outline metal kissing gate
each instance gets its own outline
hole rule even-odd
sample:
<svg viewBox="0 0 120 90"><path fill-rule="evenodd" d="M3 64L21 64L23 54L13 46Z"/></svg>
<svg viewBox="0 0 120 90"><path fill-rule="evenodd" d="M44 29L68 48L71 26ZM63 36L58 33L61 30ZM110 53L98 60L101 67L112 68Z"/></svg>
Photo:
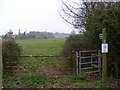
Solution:
<svg viewBox="0 0 120 90"><path fill-rule="evenodd" d="M100 73L101 69L101 55L100 50L90 50L86 51L76 51L76 61L77 69L76 67L77 71L77 75L82 74L86 74L98 72Z"/></svg>

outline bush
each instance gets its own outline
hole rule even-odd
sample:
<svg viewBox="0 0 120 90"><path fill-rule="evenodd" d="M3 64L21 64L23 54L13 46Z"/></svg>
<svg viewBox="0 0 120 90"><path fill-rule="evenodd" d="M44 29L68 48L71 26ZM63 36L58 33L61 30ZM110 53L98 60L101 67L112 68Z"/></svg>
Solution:
<svg viewBox="0 0 120 90"><path fill-rule="evenodd" d="M85 44L83 35L72 35L68 37L64 45L63 50L62 52L63 56L69 56L69 58L65 57L64 59L67 65L70 69L70 71L74 71L76 67L76 59L74 58L75 56L75 52L73 51L80 50L84 50L86 46Z"/></svg>
<svg viewBox="0 0 120 90"><path fill-rule="evenodd" d="M21 45L20 47L16 42L12 40L7 40L9 41L3 41L2 44L2 49L3 63L3 73L7 73L8 72L12 73L13 69L14 70L13 66L17 66L17 64L19 61L19 57L16 57L20 55L21 55L22 51Z"/></svg>

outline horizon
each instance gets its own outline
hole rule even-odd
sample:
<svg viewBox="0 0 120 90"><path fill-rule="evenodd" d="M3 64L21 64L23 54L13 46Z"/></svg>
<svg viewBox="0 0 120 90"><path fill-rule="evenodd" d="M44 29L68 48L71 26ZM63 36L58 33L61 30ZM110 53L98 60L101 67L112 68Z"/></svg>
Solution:
<svg viewBox="0 0 120 90"><path fill-rule="evenodd" d="M32 30L34 31L27 31L29 32L23 31L22 32L20 31L21 34L25 32L27 34L29 34L31 32L43 32L54 33L67 34L71 34L71 32L69 33L59 32L55 32L43 31L36 31ZM9 32L13 32L13 36L14 35L19 35L19 31L18 29L18 33L15 33L14 31L10 30L4 34L0 35L1 36L3 36Z"/></svg>
<svg viewBox="0 0 120 90"><path fill-rule="evenodd" d="M21 32L27 31L25 32L34 31L40 31L55 32L66 33L70 33L73 29L71 25L70 25L65 21L61 18L58 12L60 9L62 4L61 4L60 0L49 0L51 1L45 0L12 0L1 0L0 3L0 35L2 35L6 34L10 30L14 31L15 34L17 34L19 29L21 29Z"/></svg>

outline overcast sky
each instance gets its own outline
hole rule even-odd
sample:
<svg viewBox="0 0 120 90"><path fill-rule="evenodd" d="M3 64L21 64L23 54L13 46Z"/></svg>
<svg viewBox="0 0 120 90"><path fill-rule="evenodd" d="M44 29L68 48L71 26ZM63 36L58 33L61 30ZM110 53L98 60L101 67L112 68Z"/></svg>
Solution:
<svg viewBox="0 0 120 90"><path fill-rule="evenodd" d="M21 32L25 31L29 32L30 31L41 31L56 32L60 32L69 33L73 30L71 26L64 21L59 15L58 12L60 8L61 4L60 0L0 0L0 35L4 34L10 30L8 29L13 29L11 30L15 32L14 33L18 34L18 30L20 27Z"/></svg>

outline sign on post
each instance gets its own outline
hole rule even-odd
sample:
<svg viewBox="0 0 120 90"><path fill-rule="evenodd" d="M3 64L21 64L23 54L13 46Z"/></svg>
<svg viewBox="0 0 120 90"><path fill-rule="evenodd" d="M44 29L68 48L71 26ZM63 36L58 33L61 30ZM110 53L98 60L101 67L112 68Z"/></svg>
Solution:
<svg viewBox="0 0 120 90"><path fill-rule="evenodd" d="M102 39L103 38L103 34L101 34L103 33L99 34L99 38Z"/></svg>
<svg viewBox="0 0 120 90"><path fill-rule="evenodd" d="M106 29L102 29L103 38L102 39L102 81L105 82L106 82L107 78L107 61L106 58L107 60L106 53L108 53L108 44L106 42Z"/></svg>
<svg viewBox="0 0 120 90"><path fill-rule="evenodd" d="M102 44L102 53L108 53L108 44L106 43L107 44Z"/></svg>

